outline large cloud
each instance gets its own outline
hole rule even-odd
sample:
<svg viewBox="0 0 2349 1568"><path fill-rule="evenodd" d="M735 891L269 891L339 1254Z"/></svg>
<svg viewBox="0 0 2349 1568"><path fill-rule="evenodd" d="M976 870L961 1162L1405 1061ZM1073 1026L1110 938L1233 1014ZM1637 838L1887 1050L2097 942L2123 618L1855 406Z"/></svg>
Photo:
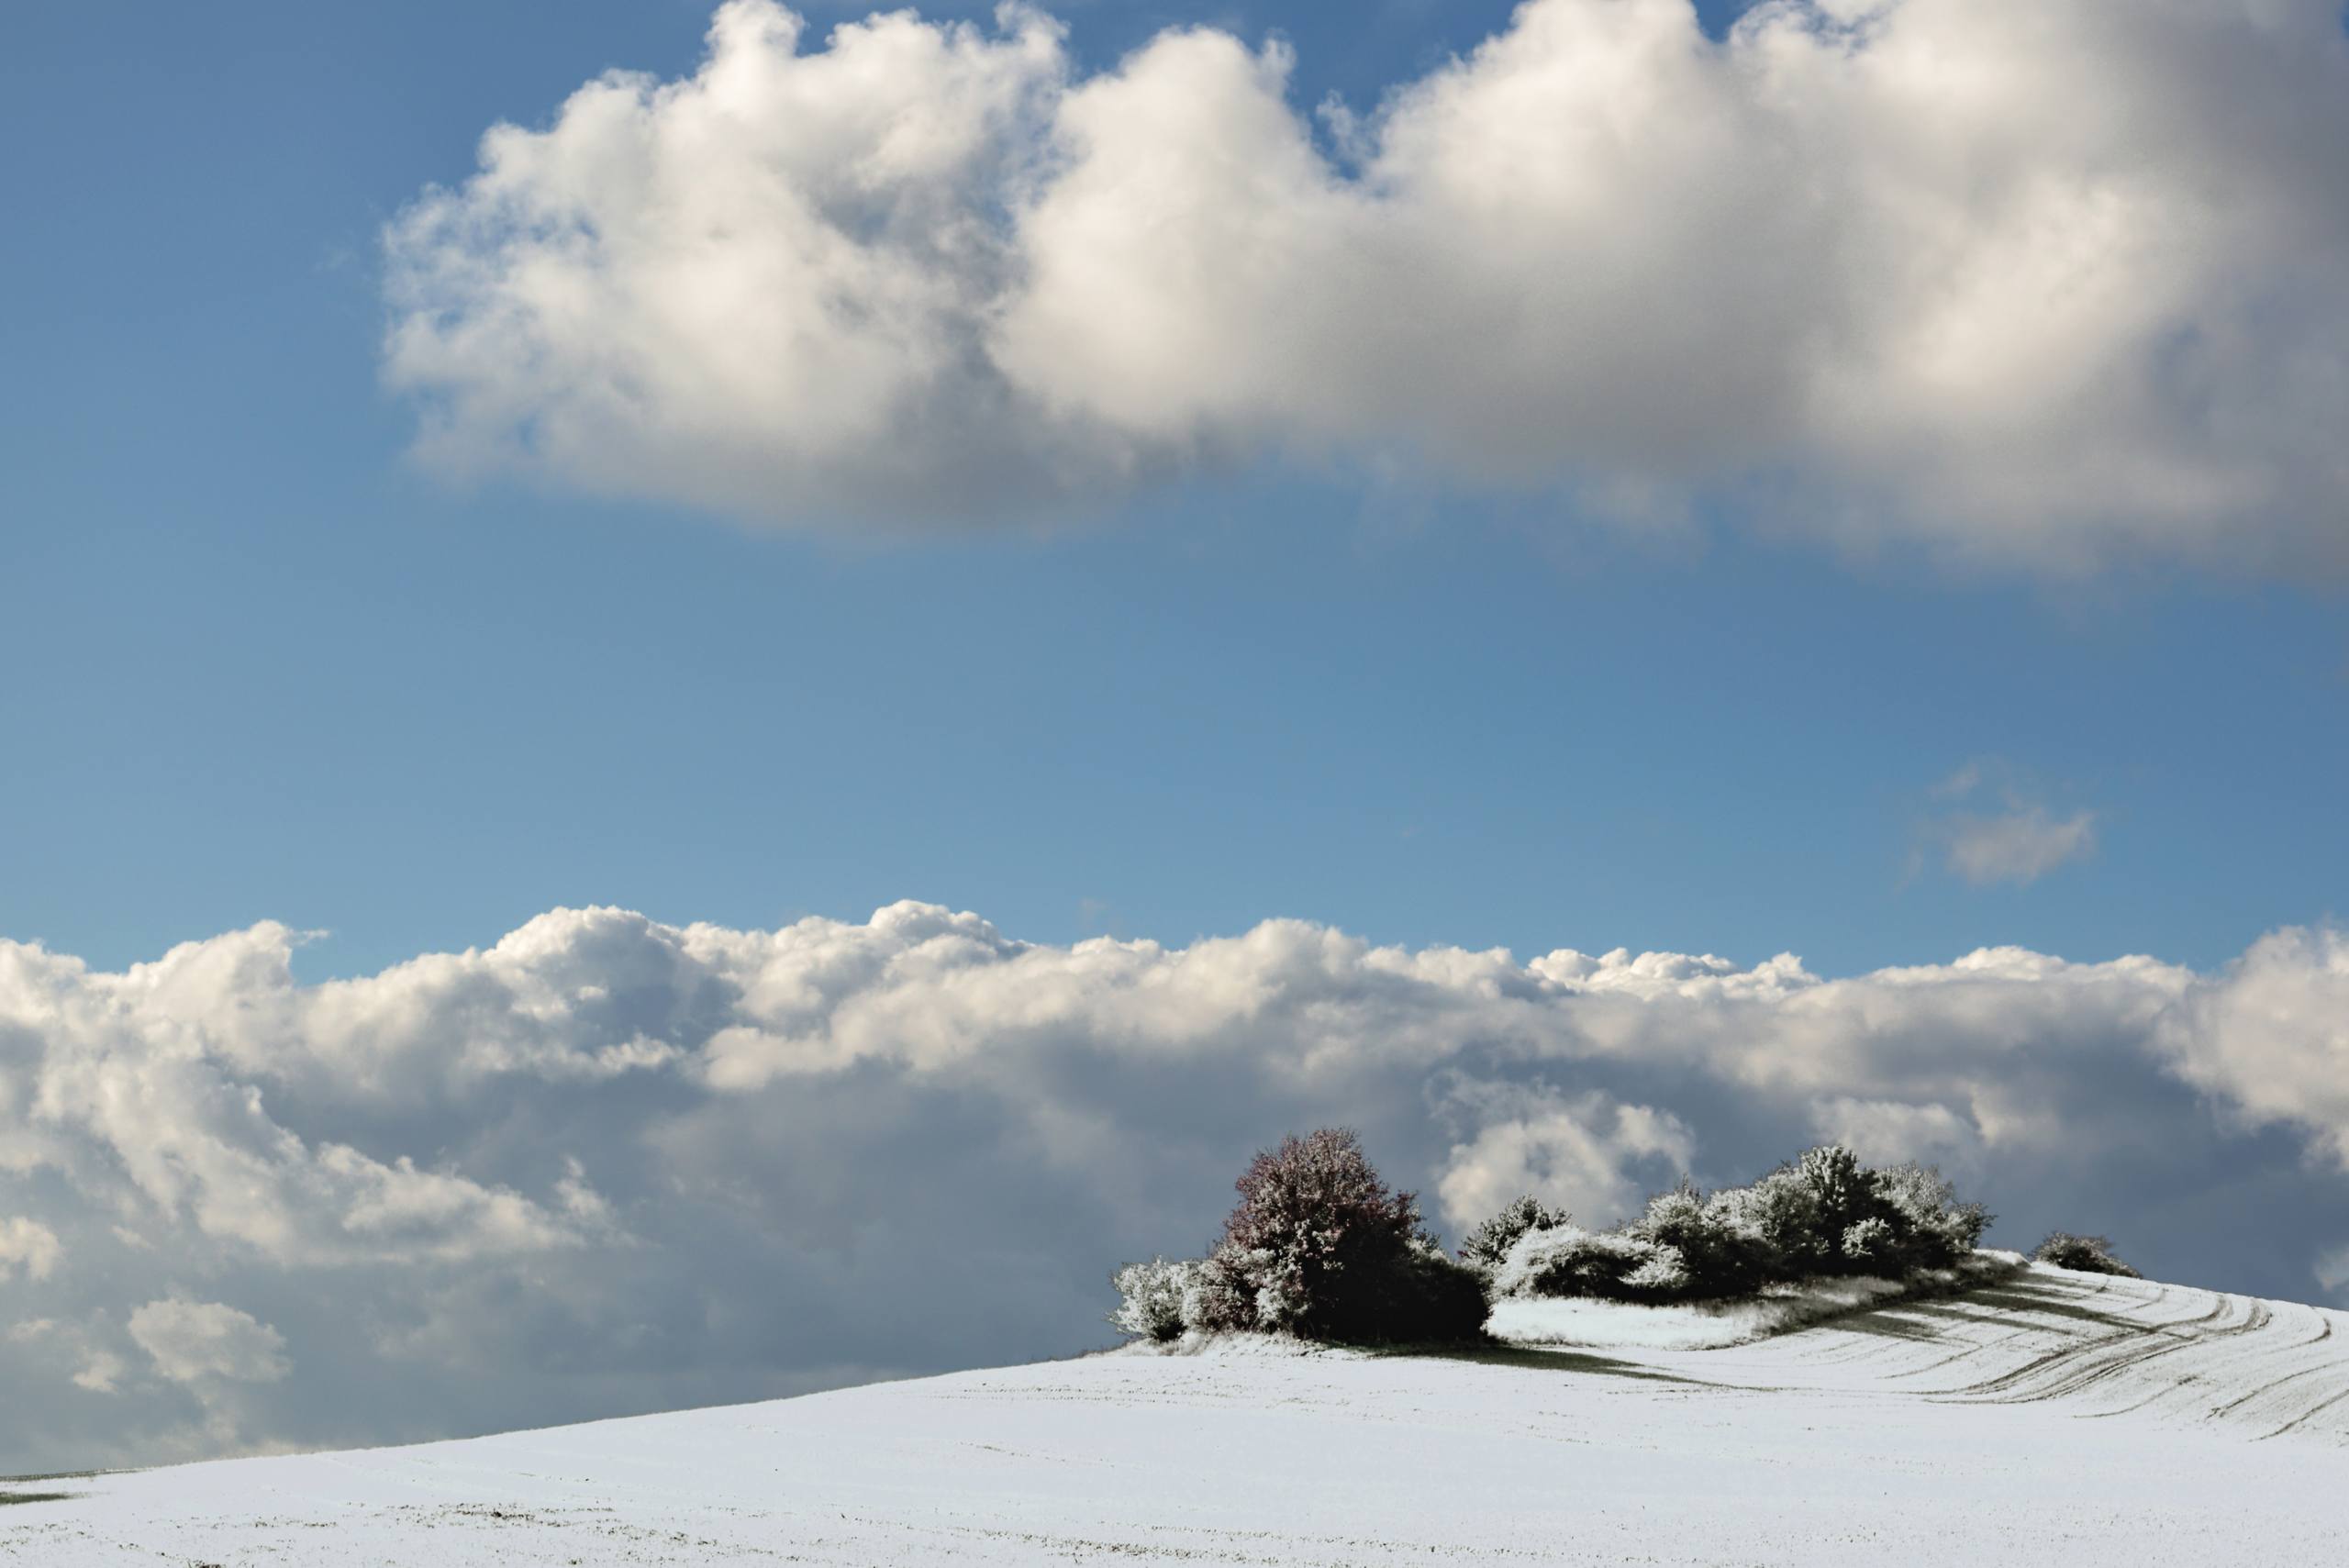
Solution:
<svg viewBox="0 0 2349 1568"><path fill-rule="evenodd" d="M2339 932L2294 929L2272 933L2256 943L2229 970L2224 984L2199 988L2165 1024L2163 1037L2186 1078L2204 1087L2248 1126L2280 1124L2297 1129L2331 1160L2349 1169L2349 939Z"/></svg>
<svg viewBox="0 0 2349 1568"><path fill-rule="evenodd" d="M1941 1161L2001 1213L2009 1243L2059 1224L2109 1232L2154 1273L2295 1296L2340 1288L2349 1218L2349 1066L2341 1032L2349 940L2329 931L2278 931L2214 974L2140 958L2085 964L2009 948L1838 981L1783 956L1749 967L1699 955L1393 950L1293 920L1177 948L1103 939L1063 948L1016 941L974 915L900 903L859 924L812 918L774 932L663 925L618 910L556 911L482 951L425 956L363 979L297 984L295 932L263 924L111 974L38 947L0 942L0 1371L19 1417L0 1446L0 1471L36 1471L269 1444L397 1439L798 1390L885 1373L1058 1354L1104 1340L1105 1270L1122 1258L1203 1245L1249 1152L1289 1129L1346 1122L1453 1233L1528 1188L1602 1221L1686 1170L1708 1184L1742 1178L1820 1137Z"/></svg>
<svg viewBox="0 0 2349 1568"><path fill-rule="evenodd" d="M1171 29L1101 74L1078 72L1052 20L1015 6L990 29L893 14L840 27L816 44L771 0L728 0L697 73L672 83L617 72L581 88L545 128L491 130L472 179L419 197L390 228L388 376L423 402L427 451L462 467L514 465L567 486L668 499L779 523L932 521L1084 506L1185 465L1283 451L1420 462L1466 485L1562 488L1624 518L1657 518L1731 492L1769 526L2061 570L2148 555L2257 566L2349 559L2349 50L2339 0L1770 0L1713 40L1687 0L1531 0L1486 44L1362 109L1299 113L1286 52L1209 28Z"/></svg>

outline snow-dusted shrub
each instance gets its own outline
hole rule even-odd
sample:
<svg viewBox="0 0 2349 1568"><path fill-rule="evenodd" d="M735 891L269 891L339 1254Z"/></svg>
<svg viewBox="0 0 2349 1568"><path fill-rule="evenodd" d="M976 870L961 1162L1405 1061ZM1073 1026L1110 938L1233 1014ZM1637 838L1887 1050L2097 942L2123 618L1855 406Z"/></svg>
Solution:
<svg viewBox="0 0 2349 1568"><path fill-rule="evenodd" d="M1113 1273L1112 1282L1121 1296L1120 1306L1109 1315L1109 1321L1123 1333L1165 1342L1179 1338L1186 1327L1185 1304L1205 1265L1198 1261L1155 1258L1148 1262L1125 1264Z"/></svg>
<svg viewBox="0 0 2349 1568"><path fill-rule="evenodd" d="M1785 1280L1836 1273L1896 1273L1950 1266L1976 1247L1991 1218L1979 1204L1959 1202L1950 1183L1936 1169L1909 1163L1871 1170L1842 1145L1824 1145L1768 1173L1748 1189L1732 1189L1716 1196L1764 1246L1767 1277Z"/></svg>
<svg viewBox="0 0 2349 1568"><path fill-rule="evenodd" d="M1519 1239L1530 1230L1553 1228L1572 1224L1572 1215L1562 1209L1552 1209L1529 1194L1509 1204L1470 1231L1457 1251L1462 1261L1490 1274Z"/></svg>
<svg viewBox="0 0 2349 1568"><path fill-rule="evenodd" d="M1681 1184L1652 1198L1643 1216L1626 1229L1662 1249L1670 1249L1679 1258L1680 1295L1692 1298L1714 1298L1748 1295L1772 1274L1773 1252L1749 1220L1734 1191L1706 1197L1686 1179Z"/></svg>
<svg viewBox="0 0 2349 1568"><path fill-rule="evenodd" d="M1623 1287L1637 1299L1660 1301L1682 1299L1690 1294L1691 1281L1679 1249L1667 1245L1653 1246L1649 1256L1622 1279Z"/></svg>
<svg viewBox="0 0 2349 1568"><path fill-rule="evenodd" d="M1637 1299L1646 1293L1631 1282L1632 1276L1657 1262L1659 1248L1637 1235L1599 1231L1566 1225L1527 1232L1511 1248L1492 1277L1495 1295L1505 1296L1552 1297L1590 1296L1620 1300Z"/></svg>
<svg viewBox="0 0 2349 1568"><path fill-rule="evenodd" d="M1726 1222L1755 1240L1764 1278L1788 1280L1832 1271L1841 1232L1828 1230L1826 1213L1816 1190L1796 1167L1782 1165L1746 1187L1725 1189L1714 1197Z"/></svg>
<svg viewBox="0 0 2349 1568"><path fill-rule="evenodd" d="M1882 1212L1900 1235L1900 1260L1907 1267L1946 1268L1971 1255L1980 1242L1992 1217L1981 1203L1958 1200L1953 1184L1935 1168L1909 1162L1872 1170L1870 1179Z"/></svg>
<svg viewBox="0 0 2349 1568"><path fill-rule="evenodd" d="M1258 1327L1254 1274L1261 1268L1262 1257L1221 1246L1197 1265L1186 1285L1181 1305L1182 1327L1208 1333L1249 1329Z"/></svg>
<svg viewBox="0 0 2349 1568"><path fill-rule="evenodd" d="M1785 1169L1809 1192L1811 1202L1807 1213L1798 1199L1788 1200L1776 1240L1786 1255L1780 1265L1787 1273L1863 1272L1892 1264L1900 1240L1875 1190L1870 1173L1851 1150L1840 1144L1827 1144L1809 1150ZM1849 1244L1855 1240L1862 1251L1853 1251Z"/></svg>
<svg viewBox="0 0 2349 1568"><path fill-rule="evenodd" d="M1839 1238L1846 1229L1869 1217L1875 1194L1866 1171L1851 1150L1840 1144L1828 1144L1805 1151L1793 1166L1819 1200L1820 1231L1829 1237Z"/></svg>
<svg viewBox="0 0 2349 1568"><path fill-rule="evenodd" d="M1181 1313L1185 1327L1212 1331L1252 1329L1358 1344L1480 1338L1487 1306L1481 1276L1447 1257L1422 1227L1415 1195L1387 1189L1349 1129L1334 1129L1286 1139L1276 1148L1261 1151L1234 1185L1241 1196L1212 1254L1186 1283Z"/></svg>
<svg viewBox="0 0 2349 1568"><path fill-rule="evenodd" d="M1891 1224L1883 1217L1872 1216L1846 1227L1838 1246L1842 1256L1860 1272L1883 1272L1898 1267L1899 1239Z"/></svg>
<svg viewBox="0 0 2349 1568"><path fill-rule="evenodd" d="M2036 1261L2068 1269L2133 1278L2143 1277L2138 1271L2116 1256L2108 1238L2055 1231L2050 1234L2032 1254Z"/></svg>
<svg viewBox="0 0 2349 1568"><path fill-rule="evenodd" d="M1623 1229L1631 1235L1679 1252L1683 1299L1713 1300L1748 1296L1764 1285L1836 1274L1904 1275L1920 1270L1947 1269L1972 1254L1991 1218L1981 1205L1958 1201L1951 1183L1933 1168L1909 1163L1871 1170L1841 1145L1825 1145L1779 1166L1748 1186L1726 1188L1707 1196L1687 1182L1651 1199L1644 1216Z"/></svg>

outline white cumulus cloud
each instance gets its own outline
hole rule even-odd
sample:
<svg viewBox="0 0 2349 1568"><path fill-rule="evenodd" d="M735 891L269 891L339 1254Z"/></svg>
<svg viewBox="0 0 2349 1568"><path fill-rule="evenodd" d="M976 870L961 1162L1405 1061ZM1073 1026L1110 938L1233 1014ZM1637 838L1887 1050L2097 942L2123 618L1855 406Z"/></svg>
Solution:
<svg viewBox="0 0 2349 1568"><path fill-rule="evenodd" d="M1705 1185L1744 1180L1822 1137L1847 1139L1873 1157L1940 1159L2001 1217L1998 1240L2026 1246L2053 1227L2106 1232L2153 1273L2289 1296L2333 1264L2349 1178L2348 938L2282 929L2212 973L2139 956L2089 963L2011 947L1844 978L1815 975L1798 958L1388 947L1297 919L1176 945L1103 937L1065 946L1021 941L975 914L902 902L862 920L806 919L773 931L662 923L619 909L554 910L484 948L425 955L369 975L304 985L291 972L296 932L264 923L112 973L35 945L0 941L0 1200L11 1317L0 1364L17 1419L0 1434L0 1472L186 1457L251 1445L383 1441L785 1393L894 1373L1032 1359L1099 1343L1107 1269L1126 1258L1203 1249L1251 1152L1292 1130L1353 1125L1382 1170L1453 1234L1524 1190L1603 1222L1687 1172Z"/></svg>
<svg viewBox="0 0 2349 1568"><path fill-rule="evenodd" d="M2232 965L2221 983L2198 988L2165 1023L2162 1041L2175 1054L2179 1071L2250 1125L2284 1125L2299 1129L2324 1154L2349 1169L2349 937L2337 930L2295 929L2269 933Z"/></svg>
<svg viewBox="0 0 2349 1568"><path fill-rule="evenodd" d="M1597 1093L1569 1098L1522 1089L1496 1092L1488 1087L1476 1094L1484 1124L1472 1140L1453 1147L1438 1184L1443 1216L1454 1228L1468 1229L1521 1195L1532 1195L1593 1226L1605 1226L1636 1211L1642 1197L1668 1184L1694 1162L1697 1146L1694 1133L1673 1114L1649 1106L1620 1105Z"/></svg>
<svg viewBox="0 0 2349 1568"><path fill-rule="evenodd" d="M396 1035L380 1018L357 1020L339 1035L331 986L289 1020L291 932L270 924L215 942L188 944L119 975L89 975L79 962L23 945L0 943L0 1018L13 1011L37 1021L36 1049L0 1042L0 1086L28 1112L18 1169L58 1168L106 1197L114 1211L178 1225L262 1257L315 1264L537 1251L567 1244L576 1233L567 1219L511 1191L420 1165L410 1154L381 1160L338 1138L302 1137L277 1119L253 1073L266 1056L293 1057L311 1077L335 1075L340 1050L348 1065L364 1071L371 1052ZM316 1039L270 1031L315 1018ZM520 1008L507 1032L526 1035L532 1019ZM442 1041L451 1018L444 1012L432 1025ZM482 1039L464 1049L495 1051L495 1041ZM364 1092L361 1078L340 1092Z"/></svg>
<svg viewBox="0 0 2349 1568"><path fill-rule="evenodd" d="M387 377L419 403L426 453L460 469L509 468L589 491L653 497L780 524L892 524L1084 507L1184 468L1283 452L1415 462L1469 488L1553 488L1630 517L1672 517L1699 496L1740 495L1769 528L2059 571L2146 556L2258 567L2343 563L2349 474L2349 201L2332 150L2349 142L2349 47L2335 0L1765 0L1713 40L1687 0L1531 0L1475 50L1316 127L1293 98L1289 53L1210 28L1172 28L1103 72L1077 68L1053 19L1013 5L990 28L890 12L817 36L771 0L728 0L698 71L676 81L616 72L579 88L543 126L492 128L471 177L422 194L389 228Z"/></svg>

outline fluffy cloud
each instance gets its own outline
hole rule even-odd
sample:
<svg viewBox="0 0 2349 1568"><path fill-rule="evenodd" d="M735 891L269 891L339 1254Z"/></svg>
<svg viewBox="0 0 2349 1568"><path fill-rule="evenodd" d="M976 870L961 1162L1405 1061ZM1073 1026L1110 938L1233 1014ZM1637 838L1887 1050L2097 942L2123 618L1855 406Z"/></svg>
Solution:
<svg viewBox="0 0 2349 1568"><path fill-rule="evenodd" d="M1469 1096L1482 1126L1471 1141L1453 1147L1438 1185L1443 1217L1457 1229L1472 1227L1522 1194L1532 1194L1553 1206L1602 1225L1636 1209L1645 1193L1662 1187L1695 1163L1696 1140L1688 1128L1672 1114L1648 1106L1620 1105L1597 1093L1566 1099L1539 1092L1480 1084Z"/></svg>
<svg viewBox="0 0 2349 1568"><path fill-rule="evenodd" d="M232 1382L270 1383L284 1378L290 1372L282 1334L246 1313L225 1305L173 1298L145 1303L129 1315L128 1332L162 1376L174 1383L192 1384L213 1378Z"/></svg>
<svg viewBox="0 0 2349 1568"><path fill-rule="evenodd" d="M34 1280L46 1278L54 1269L61 1250L55 1233L37 1221L19 1217L0 1220L0 1279L6 1279L13 1270L21 1269Z"/></svg>
<svg viewBox="0 0 2349 1568"><path fill-rule="evenodd" d="M11 1257L0 1372L39 1448L0 1446L0 1471L151 1460L265 1444L386 1440L789 1392L896 1373L1035 1358L1101 1341L1105 1270L1123 1258L1203 1246L1249 1153L1288 1130L1341 1122L1453 1232L1520 1189L1606 1220L1686 1170L1706 1184L1744 1179L1820 1137L1948 1162L2002 1217L1999 1239L2026 1245L2054 1225L2106 1231L2153 1273L2288 1296L2334 1286L2349 1175L2349 938L2281 930L2215 973L2136 957L2088 964L2010 948L1848 978L1821 978L1787 954L1748 966L1709 955L1397 950L1296 920L1177 947L1103 938L1063 947L1018 941L974 915L899 903L860 923L812 918L772 932L662 924L618 909L554 911L484 949L425 956L363 978L296 984L292 930L262 924L110 974L36 946L0 942L0 1207Z"/></svg>
<svg viewBox="0 0 2349 1568"><path fill-rule="evenodd" d="M762 0L738 0L718 11L703 70L677 83L615 72L576 92L544 133L501 125L483 139L481 172L458 190L428 194L390 231L393 383L429 395L426 450L461 466L516 460L568 483L782 518L942 509L963 494L1009 501L1115 479L1079 435L1035 417L991 361L985 324L1014 287L1019 258L996 210L1036 158L1066 70L1058 28L1035 12L1008 13L1005 31L924 24L907 12L840 27L821 51L800 54L801 19Z"/></svg>
<svg viewBox="0 0 2349 1568"><path fill-rule="evenodd" d="M2182 1073L2249 1126L2287 1125L2301 1130L2319 1152L2349 1170L2349 938L2338 931L2294 929L2265 936L2229 969L2223 983L2199 988L2165 1021L2162 1038Z"/></svg>
<svg viewBox="0 0 2349 1568"><path fill-rule="evenodd" d="M1943 1102L1919 1104L1838 1095L1814 1102L1813 1130L1820 1140L1843 1143L1869 1163L1883 1164L1916 1160L1943 1165L1970 1176L1976 1173L1985 1143L1976 1120Z"/></svg>
<svg viewBox="0 0 2349 1568"><path fill-rule="evenodd" d="M268 925L212 943L189 944L122 975L88 975L78 962L15 944L0 944L2 997L0 1021L0 1106L23 1106L29 1115L11 1120L0 1169L56 1167L131 1224L185 1225L234 1251L308 1266L539 1251L576 1240L574 1224L512 1192L419 1165L406 1152L382 1161L337 1138L304 1138L276 1120L251 1073L273 1052L312 1076L338 1072L335 1049L362 1071L380 1019L351 1019L338 1035L332 987L289 1016L291 932ZM274 1032L317 1021L318 1040ZM457 1022L452 1009L431 1020L437 1030ZM495 1041L466 1041L472 1051L497 1050ZM462 1077L448 1075L441 1092L462 1090ZM508 1029L527 1030L527 1012ZM369 1088L361 1077L346 1092Z"/></svg>
<svg viewBox="0 0 2349 1568"><path fill-rule="evenodd" d="M2330 152L2349 140L2349 47L2335 0L1765 0L1716 41L1686 0L1528 0L1500 34L1359 112L1325 105L1318 125L1291 100L1289 55L1210 28L1172 29L1098 74L1074 66L1056 22L1016 5L991 29L896 13L839 27L819 41L770 0L728 0L697 72L676 82L614 72L579 89L543 129L493 128L471 179L421 195L389 228L387 376L421 403L426 452L460 469L509 466L582 489L668 499L775 523L896 523L1088 506L1159 474L1274 450L1420 462L1466 486L1558 488L1634 521L1733 492L1771 527L2065 571L2144 555L2247 565L2342 563L2349 484L2349 200Z"/></svg>

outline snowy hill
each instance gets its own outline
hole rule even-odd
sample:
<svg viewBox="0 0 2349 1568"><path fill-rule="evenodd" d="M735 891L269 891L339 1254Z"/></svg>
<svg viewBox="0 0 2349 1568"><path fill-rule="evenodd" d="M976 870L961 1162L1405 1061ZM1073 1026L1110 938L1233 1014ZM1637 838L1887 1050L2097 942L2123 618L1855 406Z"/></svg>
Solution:
<svg viewBox="0 0 2349 1568"><path fill-rule="evenodd" d="M1196 1356L1123 1354L897 1383L781 1401L400 1449L227 1462L41 1485L73 1495L0 1511L0 1562L340 1564L1163 1562L1203 1563L2254 1563L2343 1562L2349 1511L2349 1315L2187 1288L2036 1268L2009 1282L1957 1297L1896 1305L1749 1345L1709 1351L1514 1350L1463 1357L1381 1357L1237 1344Z"/></svg>

